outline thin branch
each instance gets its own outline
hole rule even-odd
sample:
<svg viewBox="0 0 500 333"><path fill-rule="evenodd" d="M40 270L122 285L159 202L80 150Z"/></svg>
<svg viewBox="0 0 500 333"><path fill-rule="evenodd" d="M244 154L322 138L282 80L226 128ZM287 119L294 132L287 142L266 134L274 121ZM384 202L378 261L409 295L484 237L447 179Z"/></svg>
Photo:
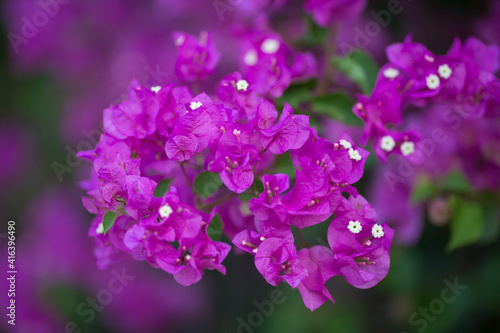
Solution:
<svg viewBox="0 0 500 333"><path fill-rule="evenodd" d="M298 244L298 248L302 248L307 247L305 248L310 248L311 246L305 239L303 235L301 230L297 228L297 230L299 237L301 241L299 245Z"/></svg>
<svg viewBox="0 0 500 333"><path fill-rule="evenodd" d="M255 180L254 181L252 185L254 191L254 195L257 196L259 195L258 189L257 188Z"/></svg>
<svg viewBox="0 0 500 333"><path fill-rule="evenodd" d="M180 167L185 178L194 196L195 200L197 204L202 204L203 202L204 201L200 198L196 192L193 184L189 178L185 169L184 164L185 163L179 163Z"/></svg>
<svg viewBox="0 0 500 333"><path fill-rule="evenodd" d="M209 203L203 204L198 207L200 210L203 209L211 207L215 207L215 206L220 204L236 196L236 193L232 192L214 201Z"/></svg>

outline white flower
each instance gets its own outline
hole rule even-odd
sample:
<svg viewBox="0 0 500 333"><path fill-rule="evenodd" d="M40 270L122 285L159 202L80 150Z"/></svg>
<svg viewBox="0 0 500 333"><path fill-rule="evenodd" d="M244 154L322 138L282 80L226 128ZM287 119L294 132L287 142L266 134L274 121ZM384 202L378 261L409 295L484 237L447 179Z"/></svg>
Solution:
<svg viewBox="0 0 500 333"><path fill-rule="evenodd" d="M256 50L252 50L249 50L245 55L243 60L245 64L249 66L253 66L257 63L258 59L257 53Z"/></svg>
<svg viewBox="0 0 500 333"><path fill-rule="evenodd" d="M347 228L348 228L349 231L356 234L360 232L362 229L362 227L359 221L350 221Z"/></svg>
<svg viewBox="0 0 500 333"><path fill-rule="evenodd" d="M413 153L414 153L415 149L414 143L412 142L405 142L401 145L400 150L401 148L401 153L405 156L407 156Z"/></svg>
<svg viewBox="0 0 500 333"><path fill-rule="evenodd" d="M193 111L194 110L202 106L202 103L200 102L192 102L190 103L190 107Z"/></svg>
<svg viewBox="0 0 500 333"><path fill-rule="evenodd" d="M99 234L103 234L104 230L103 223L101 223L103 222L99 223L96 229L96 233Z"/></svg>
<svg viewBox="0 0 500 333"><path fill-rule="evenodd" d="M237 90L241 90L246 91L249 85L247 81L245 80L238 80L236 84Z"/></svg>
<svg viewBox="0 0 500 333"><path fill-rule="evenodd" d="M268 54L273 54L277 52L280 46L280 42L277 40L273 38L267 38L262 42L261 47L260 46L262 52Z"/></svg>
<svg viewBox="0 0 500 333"><path fill-rule="evenodd" d="M185 35L180 35L174 40L174 44L177 46L179 46L183 44L185 40Z"/></svg>
<svg viewBox="0 0 500 333"><path fill-rule="evenodd" d="M151 91L154 91L152 92L157 93L161 90L161 86L153 86L152 88L151 86Z"/></svg>
<svg viewBox="0 0 500 333"><path fill-rule="evenodd" d="M349 151L349 155L351 159L358 161L360 161L362 158L358 151L353 149L354 148L350 148Z"/></svg>
<svg viewBox="0 0 500 333"><path fill-rule="evenodd" d="M435 60L434 57L428 55L424 55L424 57L427 61L432 63Z"/></svg>
<svg viewBox="0 0 500 333"><path fill-rule="evenodd" d="M173 211L171 207L167 204L166 204L162 206L161 206L159 210L159 215L160 213L161 218L168 218L170 216Z"/></svg>
<svg viewBox="0 0 500 333"><path fill-rule="evenodd" d="M393 79L397 77L399 74L400 73L399 70L390 67L390 68L385 69L383 72L384 77L389 79Z"/></svg>
<svg viewBox="0 0 500 333"><path fill-rule="evenodd" d="M380 146L384 151L388 152L392 151L396 144L392 136L391 136L388 135L381 138Z"/></svg>
<svg viewBox="0 0 500 333"><path fill-rule="evenodd" d="M351 143L346 140L342 139L340 141L339 139L339 144L343 146L344 148L348 149L352 148L352 147Z"/></svg>
<svg viewBox="0 0 500 333"><path fill-rule="evenodd" d="M241 131L241 130L234 129L233 132L234 135L238 137L239 135L240 137Z"/></svg>
<svg viewBox="0 0 500 333"><path fill-rule="evenodd" d="M433 90L437 89L438 88L440 84L440 80L438 76L434 74L430 74L432 75L427 76L426 81L426 85L428 89Z"/></svg>
<svg viewBox="0 0 500 333"><path fill-rule="evenodd" d="M372 233L373 237L378 238L379 238L385 235L384 234L383 227L381 225L375 224L372 228Z"/></svg>
<svg viewBox="0 0 500 333"><path fill-rule="evenodd" d="M451 68L446 64L442 64L444 65L440 65L438 69L439 76L444 79L448 79L451 76L452 72Z"/></svg>

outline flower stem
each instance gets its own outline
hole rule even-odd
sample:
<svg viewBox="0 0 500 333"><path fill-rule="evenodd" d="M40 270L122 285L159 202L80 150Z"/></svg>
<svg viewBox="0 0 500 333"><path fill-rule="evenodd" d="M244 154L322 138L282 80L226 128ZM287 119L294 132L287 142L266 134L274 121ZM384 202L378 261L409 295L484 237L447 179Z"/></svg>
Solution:
<svg viewBox="0 0 500 333"><path fill-rule="evenodd" d="M206 208L213 207L222 203L223 203L232 198L237 194L233 192L232 192L212 202L204 204L202 204L197 208L201 210L202 210Z"/></svg>
<svg viewBox="0 0 500 333"><path fill-rule="evenodd" d="M259 192L257 188L255 180L254 181L252 185L254 191L254 195L257 196L259 195Z"/></svg>
<svg viewBox="0 0 500 333"><path fill-rule="evenodd" d="M189 178L189 176L188 176L184 166L184 163L179 163L179 165L186 180L195 198L197 204L202 204L203 202L203 201L198 195L196 192L193 184Z"/></svg>
<svg viewBox="0 0 500 333"><path fill-rule="evenodd" d="M298 244L298 248L303 248L305 247L310 248L311 246L305 239L303 235L301 230L297 228L297 230L299 237L301 241L299 245Z"/></svg>

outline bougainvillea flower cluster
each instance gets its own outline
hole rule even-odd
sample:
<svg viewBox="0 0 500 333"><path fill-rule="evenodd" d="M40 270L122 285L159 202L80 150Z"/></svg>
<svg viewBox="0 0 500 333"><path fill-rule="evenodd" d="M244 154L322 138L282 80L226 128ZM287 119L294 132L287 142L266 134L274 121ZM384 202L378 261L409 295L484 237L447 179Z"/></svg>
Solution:
<svg viewBox="0 0 500 333"><path fill-rule="evenodd" d="M378 223L375 211L353 186L362 176L365 162L370 153L359 147L345 132L335 143L322 138L309 123L309 116L295 113L291 106L285 103L283 109L276 109L274 102L262 90L262 83L257 79L247 81L243 74L236 72L222 78L213 96L203 92L196 94L189 88L172 84L147 88L135 80L131 82L127 100L105 109L103 113L105 131L94 150L80 152L79 156L93 162L92 177L81 185L88 191L83 200L84 208L96 215L88 234L95 238L98 267L103 268L122 258L145 260L152 266L173 275L176 281L185 286L198 282L207 269L227 273L223 262L231 248L230 242L221 241L215 231L221 230L236 247L254 256L256 268L273 287L282 281L299 290L307 307L313 310L332 297L324 282L339 274L355 287L366 288L373 286L385 277L389 268L389 253L394 231L384 223ZM197 79L214 68L207 59L216 59L219 55L211 43L209 34L202 34L201 41L180 32L174 38L179 47L178 72L187 82L191 78ZM321 223L328 223L328 234L311 245L304 240L303 230ZM274 161L288 154L295 170L295 176L276 172ZM279 41L267 38L260 42L260 50L265 54L279 52Z"/></svg>
<svg viewBox="0 0 500 333"><path fill-rule="evenodd" d="M271 98L280 97L293 81L303 81L317 76L316 60L312 52L301 52L290 47L283 39L281 35L274 31L270 23L266 17L260 17L255 23L252 28L244 27L236 28L234 33L240 43L241 57L241 67L242 73L247 81L252 85L253 90L263 96L267 96Z"/></svg>
<svg viewBox="0 0 500 333"><path fill-rule="evenodd" d="M387 53L390 63L384 66L378 74L378 80L371 97L360 96L354 111L365 120L365 138L372 138L376 154L384 161L391 154L401 155L386 166L380 166L374 171L378 174L384 172L384 177L378 177L372 184L371 196L378 213L398 230L395 241L412 245L420 239L425 223L425 207L430 222L442 226L453 221L453 210L450 205L450 198L462 194L450 185L450 174L460 175L463 182L472 190L495 196L500 183L500 167L498 150L500 133L500 80L494 75L499 69L500 53L497 45L487 45L473 36L462 42L456 38L446 55L436 56L420 44L412 43L408 37L404 43L388 46ZM428 195L418 198L418 192L426 182L432 185ZM394 128L399 125L412 131L399 132ZM402 110L409 113L403 125ZM419 79L422 90L411 90L418 85Z"/></svg>
<svg viewBox="0 0 500 333"><path fill-rule="evenodd" d="M457 38L446 55L435 55L423 45L413 42L409 35L403 43L391 44L386 51L389 62L380 69L374 89L370 97L359 95L358 101L353 108L353 112L366 123L361 143L366 143L369 139L373 142L377 156L384 162L391 153L409 157L416 151L420 136L418 132L412 130L401 132L395 128L403 123L403 113L409 105L419 108L428 107L433 104L456 106L465 110L467 118L476 119L484 115L488 103L498 103L500 82L494 74L499 68L498 58L499 50L495 45L487 46L474 37L470 37L463 43Z"/></svg>

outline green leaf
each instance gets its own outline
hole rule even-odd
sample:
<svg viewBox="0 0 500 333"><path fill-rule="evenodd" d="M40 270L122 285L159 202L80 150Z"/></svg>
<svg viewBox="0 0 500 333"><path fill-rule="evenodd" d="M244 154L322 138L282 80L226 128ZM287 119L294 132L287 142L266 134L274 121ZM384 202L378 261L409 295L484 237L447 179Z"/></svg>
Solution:
<svg viewBox="0 0 500 333"><path fill-rule="evenodd" d="M278 102L276 106L278 110L284 106L285 102L289 104L294 110L300 108L301 103L307 102L311 99L312 95L311 91L313 90L316 84L316 80L311 80L306 82L298 83L290 85L280 98L278 98Z"/></svg>
<svg viewBox="0 0 500 333"><path fill-rule="evenodd" d="M253 193L246 191L240 194L239 195L239 199L244 202L247 202L251 200L251 199L256 197Z"/></svg>
<svg viewBox="0 0 500 333"><path fill-rule="evenodd" d="M428 176L420 175L417 180L416 185L413 189L412 193L411 198L412 203L416 204L421 202L426 201L434 197L436 193L436 189Z"/></svg>
<svg viewBox="0 0 500 333"><path fill-rule="evenodd" d="M482 207L478 202L465 201L459 198L454 202L454 214L451 223L451 236L447 246L447 250L451 251L460 247L474 243L479 240L482 234L484 226L484 212Z"/></svg>
<svg viewBox="0 0 500 333"><path fill-rule="evenodd" d="M113 225L115 222L117 217L115 212L111 211L109 211L104 214L102 224L103 222L103 233L106 234Z"/></svg>
<svg viewBox="0 0 500 333"><path fill-rule="evenodd" d="M213 218L208 226L207 230L207 234L210 238L210 239L215 241L220 239L220 238L222 234L222 221L218 214L216 214Z"/></svg>
<svg viewBox="0 0 500 333"><path fill-rule="evenodd" d="M351 80L358 85L364 94L370 94L374 87L378 72L378 66L374 61L367 53L360 51L356 51L344 57L335 57L332 61L337 70L346 75Z"/></svg>
<svg viewBox="0 0 500 333"><path fill-rule="evenodd" d="M324 133L323 132L323 130L324 120L317 117L311 116L309 118L309 124L311 128L316 128L318 134Z"/></svg>
<svg viewBox="0 0 500 333"><path fill-rule="evenodd" d="M263 183L261 179L255 178L254 181L255 187L257 189L258 193L262 193L264 191L264 187ZM253 188L254 184L253 186L252 184L252 190L254 187Z"/></svg>
<svg viewBox="0 0 500 333"><path fill-rule="evenodd" d="M352 112L352 108L355 102L353 99L344 94L340 93L335 93L328 95L315 97L312 101L312 108L315 112L326 116L330 118L341 122L345 124L350 125L362 126L363 122Z"/></svg>
<svg viewBox="0 0 500 333"><path fill-rule="evenodd" d="M164 194L168 192L172 183L173 179L164 179L158 183L154 191L154 197L158 198L163 197Z"/></svg>
<svg viewBox="0 0 500 333"><path fill-rule="evenodd" d="M78 307L87 296L87 292L74 285L63 283L59 281L50 284L42 283L39 287L38 292L43 301L44 304L53 311L57 312L61 319L74 323L76 327L85 327L85 331L89 330L91 332L99 332L101 323L100 315L98 313L95 319L88 323L86 322L86 318L81 316L75 309ZM80 331L82 330L73 331L74 332Z"/></svg>
<svg viewBox="0 0 500 333"><path fill-rule="evenodd" d="M367 159L366 159L364 168L365 172L366 172L373 169L377 166L379 166L380 161L378 159L375 154L374 155L371 151L370 155L368 155Z"/></svg>
<svg viewBox="0 0 500 333"><path fill-rule="evenodd" d="M500 233L500 225L498 220L499 212L499 207L497 202L493 203L487 203L482 207L484 207L485 225L483 233L481 237L480 244L485 245L491 244L497 240Z"/></svg>
<svg viewBox="0 0 500 333"><path fill-rule="evenodd" d="M306 35L304 37L300 42L308 46L313 46L322 45L326 36L328 32L328 30L318 25L312 18L308 16L306 22L307 20L307 27L308 27Z"/></svg>
<svg viewBox="0 0 500 333"><path fill-rule="evenodd" d="M464 174L459 171L451 171L447 176L443 185L444 189L449 191L463 193L470 193L472 192L472 188L468 180L465 176Z"/></svg>
<svg viewBox="0 0 500 333"><path fill-rule="evenodd" d="M211 196L216 193L219 188L222 184L218 173L211 173L210 171L206 171L199 174L196 178L194 182L194 186L196 193L200 195L203 198L207 198Z"/></svg>
<svg viewBox="0 0 500 333"><path fill-rule="evenodd" d="M291 160L291 158L289 152L285 152L284 154L280 155L278 155L276 159L274 164L275 166L275 173L282 173L286 174L291 178L289 179L294 180L296 176L295 173L295 169L294 165Z"/></svg>

